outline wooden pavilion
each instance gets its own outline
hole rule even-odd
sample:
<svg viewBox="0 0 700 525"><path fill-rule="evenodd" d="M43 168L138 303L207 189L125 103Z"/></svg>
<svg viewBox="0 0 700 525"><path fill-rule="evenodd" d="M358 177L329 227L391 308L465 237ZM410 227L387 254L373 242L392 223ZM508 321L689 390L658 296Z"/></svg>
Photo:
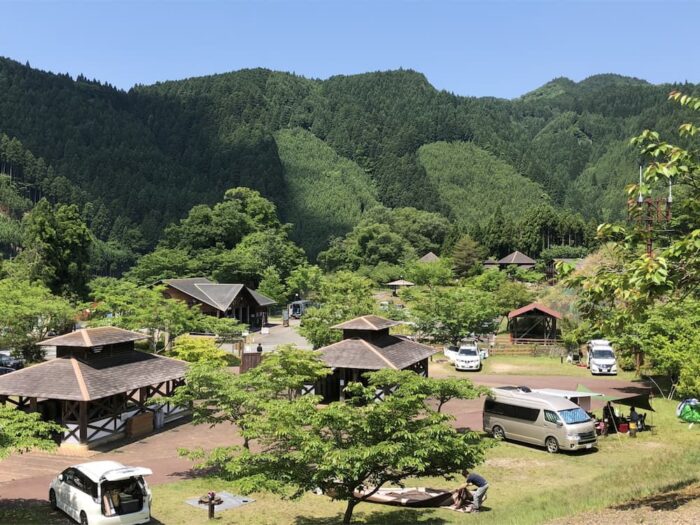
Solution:
<svg viewBox="0 0 700 525"><path fill-rule="evenodd" d="M424 376L428 376L428 358L437 352L434 348L410 340L404 337L389 334L389 329L401 323L372 315L366 315L332 327L343 331L343 339L339 342L319 349L323 361L333 369L333 373L322 379L316 387L317 393L323 396L325 403L345 398L343 391L348 382L364 382L363 373L388 368L396 370L411 370ZM378 393L378 398L383 394Z"/></svg>
<svg viewBox="0 0 700 525"><path fill-rule="evenodd" d="M519 251L515 251L496 262L501 269L507 268L509 266L516 266L520 268L527 269L531 269L535 267L536 261Z"/></svg>
<svg viewBox="0 0 700 525"><path fill-rule="evenodd" d="M440 259L434 252L430 251L424 255L419 259L418 260L419 263L429 263L438 262Z"/></svg>
<svg viewBox="0 0 700 525"><path fill-rule="evenodd" d="M392 290L392 295L396 296L399 289L401 288L414 286L416 284L405 279L401 279L390 282L385 284Z"/></svg>
<svg viewBox="0 0 700 525"><path fill-rule="evenodd" d="M508 327L511 343L516 344L525 344L529 343L550 344L558 341L557 320L562 320L562 314L541 304L536 303L532 303L528 305L512 311L508 315Z"/></svg>
<svg viewBox="0 0 700 525"><path fill-rule="evenodd" d="M143 334L113 327L101 327L80 330L43 341L40 346L56 348L56 358L0 377L0 403L14 404L18 409L40 412L44 419L56 421L66 428L60 439L61 445L76 445L88 447L132 434L146 433L169 421L185 416L189 411L167 404L159 406L152 403L151 398L170 396L183 382L188 363L135 350L133 342L146 338Z"/></svg>

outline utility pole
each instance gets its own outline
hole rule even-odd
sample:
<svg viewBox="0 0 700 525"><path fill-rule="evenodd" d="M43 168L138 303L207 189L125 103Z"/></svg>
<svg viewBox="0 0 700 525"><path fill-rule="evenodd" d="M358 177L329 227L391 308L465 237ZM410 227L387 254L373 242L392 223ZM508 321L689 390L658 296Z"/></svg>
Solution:
<svg viewBox="0 0 700 525"><path fill-rule="evenodd" d="M636 201L632 201L628 202L628 210L630 218L634 219L643 227L646 241L646 253L650 258L653 254L653 239L655 230L658 229L658 225L670 223L672 216L672 204L673 200L672 191L672 183L669 179L668 186L668 197L660 197L644 196L642 191L643 179L643 168L640 163L639 170L639 176L638 195Z"/></svg>

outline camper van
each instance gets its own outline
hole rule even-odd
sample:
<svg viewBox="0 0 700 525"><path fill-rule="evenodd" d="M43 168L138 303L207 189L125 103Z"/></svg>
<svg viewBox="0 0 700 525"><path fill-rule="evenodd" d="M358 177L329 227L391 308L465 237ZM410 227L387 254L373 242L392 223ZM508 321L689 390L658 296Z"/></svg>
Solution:
<svg viewBox="0 0 700 525"><path fill-rule="evenodd" d="M590 449L597 446L597 440L594 422L582 408L566 398L532 391L522 387L503 387L492 389L492 393L485 400L483 414L483 430L497 439L508 439L545 447L549 453L555 453L561 450L571 450Z"/></svg>
<svg viewBox="0 0 700 525"><path fill-rule="evenodd" d="M587 360L587 366L590 370L592 375L600 374L617 375L618 370L617 366L616 357L612 347L608 340L600 339L589 341L588 345Z"/></svg>

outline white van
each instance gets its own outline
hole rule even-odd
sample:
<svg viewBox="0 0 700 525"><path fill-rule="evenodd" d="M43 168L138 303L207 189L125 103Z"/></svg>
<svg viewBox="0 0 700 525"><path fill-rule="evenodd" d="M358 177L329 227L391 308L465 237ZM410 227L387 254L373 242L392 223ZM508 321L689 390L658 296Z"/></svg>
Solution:
<svg viewBox="0 0 700 525"><path fill-rule="evenodd" d="M597 440L594 422L582 408L565 398L526 390L521 387L492 388L492 392L485 400L483 414L483 430L497 439L509 439L546 447L548 452L555 453L561 450L571 450L590 449L597 446Z"/></svg>
<svg viewBox="0 0 700 525"><path fill-rule="evenodd" d="M592 375L600 374L617 375L618 370L615 353L609 341L601 339L589 341L588 345L587 360L587 366L591 371Z"/></svg>
<svg viewBox="0 0 700 525"><path fill-rule="evenodd" d="M49 500L52 510L60 509L82 525L134 525L148 523L151 519L150 512L152 501L152 495L144 477L152 474L151 469L140 467L129 467L115 461L96 461L76 465L64 470L51 482L49 490Z"/></svg>

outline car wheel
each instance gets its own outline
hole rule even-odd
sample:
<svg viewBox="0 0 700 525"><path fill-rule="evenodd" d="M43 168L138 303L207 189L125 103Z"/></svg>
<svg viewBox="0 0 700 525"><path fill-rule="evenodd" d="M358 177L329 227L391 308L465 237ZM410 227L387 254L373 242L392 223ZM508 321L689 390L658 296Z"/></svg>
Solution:
<svg viewBox="0 0 700 525"><path fill-rule="evenodd" d="M55 492L52 488L49 492L49 501L51 510L56 510L58 509L57 505L56 494Z"/></svg>
<svg viewBox="0 0 700 525"><path fill-rule="evenodd" d="M553 437L549 436L545 441L545 445L547 449L548 452L553 454L558 452L559 450L559 446L557 440Z"/></svg>
<svg viewBox="0 0 700 525"><path fill-rule="evenodd" d="M80 525L89 525L88 523L88 519L86 513L83 511L81 511L80 516Z"/></svg>
<svg viewBox="0 0 700 525"><path fill-rule="evenodd" d="M492 430L492 434L495 439L500 441L505 439L505 435L504 431L501 426L495 425Z"/></svg>

